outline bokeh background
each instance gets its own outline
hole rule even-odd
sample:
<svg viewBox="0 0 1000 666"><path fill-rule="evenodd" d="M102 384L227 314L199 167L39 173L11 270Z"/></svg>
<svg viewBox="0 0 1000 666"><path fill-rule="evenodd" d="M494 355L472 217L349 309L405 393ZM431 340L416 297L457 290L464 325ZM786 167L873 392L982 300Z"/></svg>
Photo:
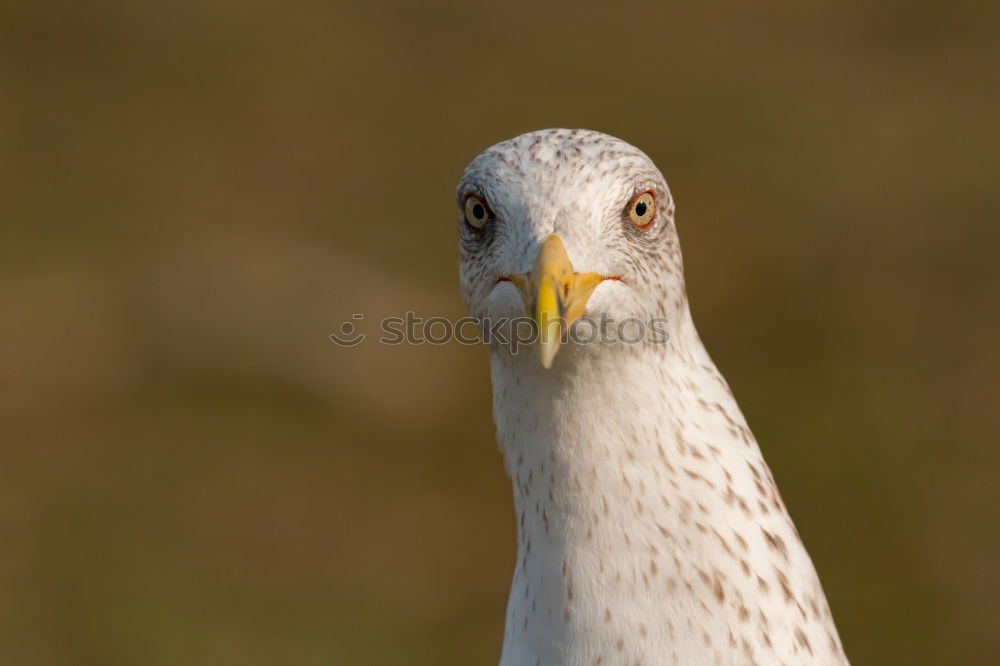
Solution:
<svg viewBox="0 0 1000 666"><path fill-rule="evenodd" d="M493 438L485 352L459 345L337 348L326 336L357 311L369 326L385 315L461 316L453 187L465 164L484 147L525 131L554 126L601 129L640 146L661 166L675 194L692 306L704 340L736 391L825 584L847 650L855 664L1000 664L1000 374L998 133L1000 4L968 1L627 3L426 2L6 1L0 8L0 664L35 665L496 664L515 549L510 491Z"/></svg>

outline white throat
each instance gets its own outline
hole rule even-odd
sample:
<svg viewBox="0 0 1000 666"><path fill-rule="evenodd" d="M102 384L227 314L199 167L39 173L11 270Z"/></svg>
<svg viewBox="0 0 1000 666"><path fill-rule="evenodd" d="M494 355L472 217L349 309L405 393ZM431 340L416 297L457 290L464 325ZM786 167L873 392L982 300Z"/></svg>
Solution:
<svg viewBox="0 0 1000 666"><path fill-rule="evenodd" d="M727 385L704 350L686 308L666 345L625 348L567 348L547 372L528 349L514 356L503 350L490 350L497 435L513 485L518 535L518 555L508 607L502 666L710 664L776 663L795 654L796 663L845 663L826 603L811 563L786 512L758 448Z"/></svg>

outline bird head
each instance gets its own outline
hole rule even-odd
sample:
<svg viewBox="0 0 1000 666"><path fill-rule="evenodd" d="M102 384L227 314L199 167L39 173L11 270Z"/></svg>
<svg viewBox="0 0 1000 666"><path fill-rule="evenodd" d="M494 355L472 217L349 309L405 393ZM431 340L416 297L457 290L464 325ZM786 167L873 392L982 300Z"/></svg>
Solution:
<svg viewBox="0 0 1000 666"><path fill-rule="evenodd" d="M541 365L550 368L559 349L597 342L600 348L651 342L656 319L664 323L659 335L668 335L670 319L685 303L682 265L674 221L674 204L665 180L650 159L633 145L594 131L553 129L525 134L486 149L468 165L458 185L461 287L469 313L483 322L516 322L502 340L522 339L519 324L529 322ZM490 344L491 349L512 348L509 344Z"/></svg>

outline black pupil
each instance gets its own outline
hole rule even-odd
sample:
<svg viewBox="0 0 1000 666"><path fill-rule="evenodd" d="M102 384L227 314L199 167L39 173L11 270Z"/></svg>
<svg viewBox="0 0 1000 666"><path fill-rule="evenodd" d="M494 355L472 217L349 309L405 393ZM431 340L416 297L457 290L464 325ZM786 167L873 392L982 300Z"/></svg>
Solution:
<svg viewBox="0 0 1000 666"><path fill-rule="evenodd" d="M485 210L482 204L476 203L472 209L473 215L477 220L482 219L485 213Z"/></svg>
<svg viewBox="0 0 1000 666"><path fill-rule="evenodd" d="M647 210L647 206L644 202L640 202L636 205L635 210L637 216L641 217L645 215Z"/></svg>

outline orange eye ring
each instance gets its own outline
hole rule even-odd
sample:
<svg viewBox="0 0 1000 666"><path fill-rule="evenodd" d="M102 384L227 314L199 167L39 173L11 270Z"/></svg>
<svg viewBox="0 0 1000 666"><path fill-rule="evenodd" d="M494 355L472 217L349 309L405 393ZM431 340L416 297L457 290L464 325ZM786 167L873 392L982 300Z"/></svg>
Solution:
<svg viewBox="0 0 1000 666"><path fill-rule="evenodd" d="M636 227L640 229L648 229L655 220L656 214L656 201L655 196L652 191L645 191L633 199L629 206L628 213L631 220Z"/></svg>
<svg viewBox="0 0 1000 666"><path fill-rule="evenodd" d="M473 231L481 231L489 220L491 216L490 209L482 199L472 194L468 194L465 199L463 209L465 222Z"/></svg>

